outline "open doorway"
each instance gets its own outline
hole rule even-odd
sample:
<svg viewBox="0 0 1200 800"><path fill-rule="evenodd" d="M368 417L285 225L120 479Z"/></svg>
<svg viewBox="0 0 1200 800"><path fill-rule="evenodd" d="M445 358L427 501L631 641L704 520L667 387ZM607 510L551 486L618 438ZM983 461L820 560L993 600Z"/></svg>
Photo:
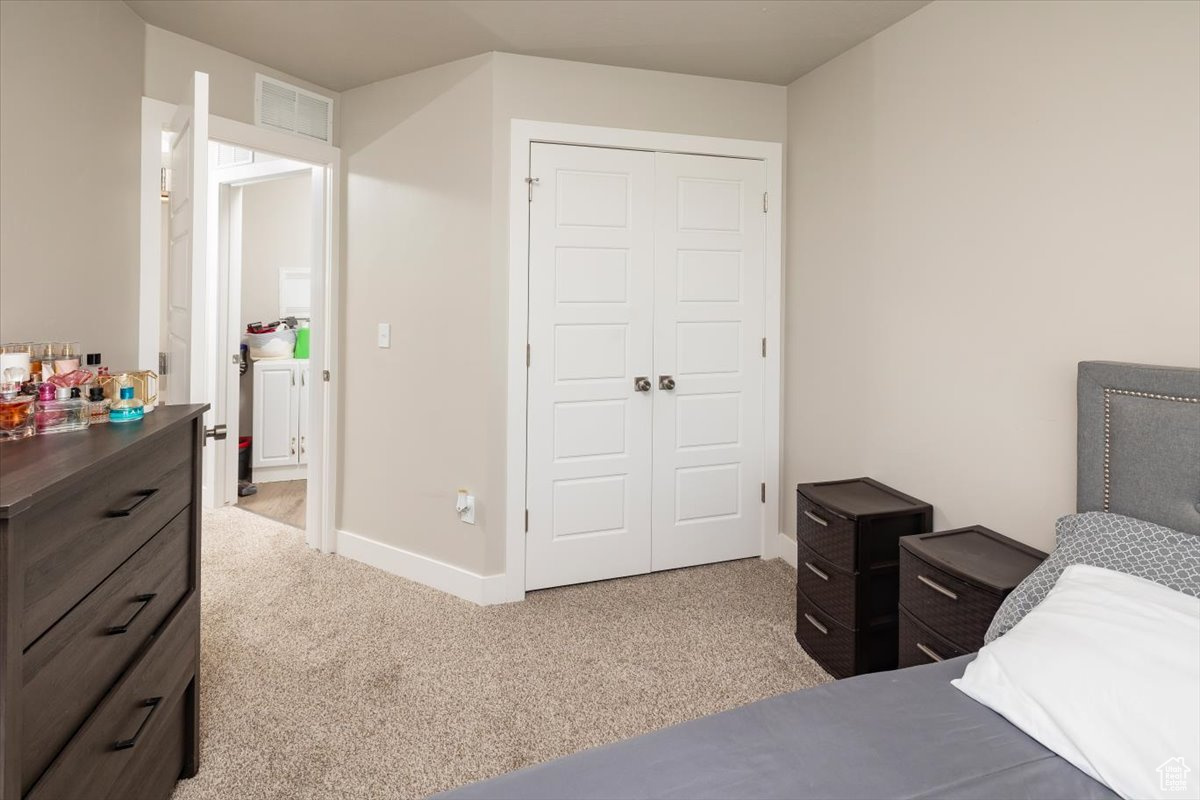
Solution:
<svg viewBox="0 0 1200 800"><path fill-rule="evenodd" d="M310 354L313 329L314 273L320 281L326 217L324 170L316 165L214 140L209 145L209 179L208 268L212 325L209 351L214 355L211 370L214 421L226 427L227 442L214 450L214 505L234 505L301 529L307 528L313 387Z"/></svg>
<svg viewBox="0 0 1200 800"><path fill-rule="evenodd" d="M336 147L206 113L207 75L195 73L194 102L175 106L143 97L142 156L142 248L140 292L139 363L162 372L164 385L175 389L172 403L208 403L202 480L204 508L243 504L239 494L239 436L252 436L250 477L268 502L273 499L262 487L290 497L269 514L304 529L308 545L332 553L335 545L336 419L338 220L340 154ZM243 312L242 262L255 270L262 258L246 259L242 203L256 204L256 186L307 177L309 231L292 230L292 240L307 239L309 248L289 260L308 262L275 269L271 311ZM297 385L287 402L288 415L263 414L266 424L257 437L254 430L254 386L246 387L248 410L243 408L243 381L253 381L255 359L241 350L247 322L271 323L282 317L297 319L289 329L310 347L306 365L296 358L295 341L288 341L290 359L258 359L279 368L291 359ZM198 234L187 248L173 226L179 210L162 226L163 207L193 209L189 217ZM188 129L203 146L189 149L189 159L168 159L162 151L163 131L169 131L168 142L179 143ZM181 306L190 320L190 334L178 348L172 322ZM269 456L286 440L286 464ZM279 389L283 382L275 369L271 389ZM277 242L265 246L275 253L285 246ZM194 127L181 127L179 116Z"/></svg>
<svg viewBox="0 0 1200 800"><path fill-rule="evenodd" d="M218 336L217 352L238 352L237 375L227 377L238 385L226 389L225 423L236 417L237 443L236 491L225 485L224 502L304 530L306 526L308 475L310 361L314 206L312 165L213 141L210 145L209 175L216 206L216 253ZM223 330L228 341L223 348L219 342Z"/></svg>

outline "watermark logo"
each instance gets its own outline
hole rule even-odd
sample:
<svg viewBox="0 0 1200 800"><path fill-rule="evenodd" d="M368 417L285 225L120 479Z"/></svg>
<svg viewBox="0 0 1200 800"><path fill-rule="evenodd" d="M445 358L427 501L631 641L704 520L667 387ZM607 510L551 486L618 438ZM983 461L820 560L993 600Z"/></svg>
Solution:
<svg viewBox="0 0 1200 800"><path fill-rule="evenodd" d="M1167 792L1181 792L1186 791L1188 784L1188 776L1191 770L1186 764L1182 755L1169 759L1156 768L1159 775L1160 789Z"/></svg>

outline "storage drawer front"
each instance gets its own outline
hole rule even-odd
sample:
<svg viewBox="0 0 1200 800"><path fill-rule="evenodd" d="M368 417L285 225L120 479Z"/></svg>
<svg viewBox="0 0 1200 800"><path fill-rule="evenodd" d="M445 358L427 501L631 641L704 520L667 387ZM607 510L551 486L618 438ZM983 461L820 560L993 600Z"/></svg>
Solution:
<svg viewBox="0 0 1200 800"><path fill-rule="evenodd" d="M191 507L180 513L93 592L45 634L23 656L22 788L27 790L133 660L144 644L188 591L191 537Z"/></svg>
<svg viewBox="0 0 1200 800"><path fill-rule="evenodd" d="M187 690L184 694L176 698L173 707L162 712L165 717L161 735L154 749L147 748L139 755L134 753L134 759L120 776L107 794L107 800L135 800L169 798L183 770L186 757L187 727Z"/></svg>
<svg viewBox="0 0 1200 800"><path fill-rule="evenodd" d="M967 654L967 651L951 643L924 626L903 608L901 608L899 627L899 667L903 668L945 660Z"/></svg>
<svg viewBox="0 0 1200 800"><path fill-rule="evenodd" d="M819 555L841 569L852 572L856 569L857 538L855 524L814 503L798 492L797 531L798 539Z"/></svg>
<svg viewBox="0 0 1200 800"><path fill-rule="evenodd" d="M161 632L137 662L108 694L27 795L27 800L56 800L67 797L109 797L123 777L145 759L174 757L164 749L173 746L175 721L171 713L194 678L199 607L199 596L193 592L176 610ZM147 705L152 698L159 698L157 705ZM129 746L118 747L122 741Z"/></svg>
<svg viewBox="0 0 1200 800"><path fill-rule="evenodd" d="M192 490L192 430L184 425L123 454L117 463L80 486L80 492L67 500L40 505L24 518L19 554L24 588L24 612L22 616L22 646L23 650L112 573L127 558L190 503Z"/></svg>
<svg viewBox="0 0 1200 800"><path fill-rule="evenodd" d="M900 589L901 603L909 612L929 628L968 652L976 650L982 645L984 635L1003 598L966 583L918 558L902 547L900 561L901 584Z"/></svg>
<svg viewBox="0 0 1200 800"><path fill-rule="evenodd" d="M835 677L840 678L855 674L855 633L840 625L830 616L819 610L815 604L798 591L797 596L797 618L796 637L807 653Z"/></svg>
<svg viewBox="0 0 1200 800"><path fill-rule="evenodd" d="M852 629L857 627L856 608L858 586L855 574L842 571L802 544L798 544L798 566L797 577L799 590L812 602L844 626Z"/></svg>

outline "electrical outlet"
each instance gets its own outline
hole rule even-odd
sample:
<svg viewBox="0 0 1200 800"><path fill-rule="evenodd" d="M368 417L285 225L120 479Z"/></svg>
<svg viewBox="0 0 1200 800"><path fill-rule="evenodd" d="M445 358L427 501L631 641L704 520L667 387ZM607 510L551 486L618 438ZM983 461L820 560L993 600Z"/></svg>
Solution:
<svg viewBox="0 0 1200 800"><path fill-rule="evenodd" d="M378 323L378 348L390 348L390 323Z"/></svg>
<svg viewBox="0 0 1200 800"><path fill-rule="evenodd" d="M458 513L461 521L467 524L475 525L475 497L467 493L467 489L459 489L456 502L456 510Z"/></svg>

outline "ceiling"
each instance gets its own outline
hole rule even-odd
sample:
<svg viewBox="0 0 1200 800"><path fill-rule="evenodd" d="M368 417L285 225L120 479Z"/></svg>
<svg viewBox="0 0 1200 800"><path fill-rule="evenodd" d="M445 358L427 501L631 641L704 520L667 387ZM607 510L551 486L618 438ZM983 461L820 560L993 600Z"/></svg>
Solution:
<svg viewBox="0 0 1200 800"><path fill-rule="evenodd" d="M148 23L253 60L336 92L480 53L499 51L593 63L780 84L788 83L922 7L928 0L126 0L127 5Z"/></svg>

